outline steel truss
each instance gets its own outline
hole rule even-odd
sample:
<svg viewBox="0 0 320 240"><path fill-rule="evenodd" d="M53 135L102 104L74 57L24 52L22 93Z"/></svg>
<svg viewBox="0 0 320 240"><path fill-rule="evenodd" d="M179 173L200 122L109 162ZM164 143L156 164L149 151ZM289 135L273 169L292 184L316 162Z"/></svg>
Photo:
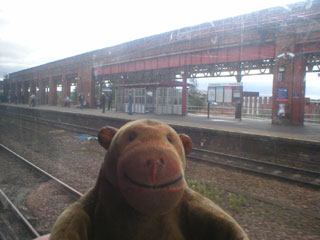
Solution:
<svg viewBox="0 0 320 240"><path fill-rule="evenodd" d="M207 65L201 65L193 66L188 69L189 74L188 75L189 78L197 78L220 77L234 77L232 76L238 77L241 72L241 76L254 75L272 74L275 63L274 59L265 59L267 60L255 61L246 61L231 63L222 63ZM182 78L182 74L178 74L176 78L180 79Z"/></svg>
<svg viewBox="0 0 320 240"><path fill-rule="evenodd" d="M311 54L306 57L307 64L306 71L309 72L320 72L320 53L316 53L318 54Z"/></svg>
<svg viewBox="0 0 320 240"><path fill-rule="evenodd" d="M167 81L169 79L182 79L184 71L188 71L188 78L202 78L225 77L234 77L243 76L258 75L273 74L276 61L275 59L263 59L265 60L252 61L248 61L225 63L209 64L188 66L184 68L179 67L177 68L166 69L162 69L140 72L126 73L126 79L133 82L138 81L146 80L151 81L158 81L162 79ZM310 54L305 56L306 62L306 72L320 72L320 53L315 54ZM118 80L123 78L123 74L111 74L100 78L111 80Z"/></svg>

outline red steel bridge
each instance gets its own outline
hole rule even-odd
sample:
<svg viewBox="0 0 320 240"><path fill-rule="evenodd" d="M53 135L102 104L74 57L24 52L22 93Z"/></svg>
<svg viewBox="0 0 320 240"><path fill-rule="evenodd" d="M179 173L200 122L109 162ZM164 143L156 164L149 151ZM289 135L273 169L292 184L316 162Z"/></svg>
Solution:
<svg viewBox="0 0 320 240"><path fill-rule="evenodd" d="M13 99L15 95L27 101L29 95L39 90L40 104L57 105L57 85L62 87L62 97L69 95L71 85L76 83L78 92L82 92L86 96L91 107L95 107L95 89L97 83L107 80L115 84L129 84L143 82L173 82L180 81L182 88L182 114L186 115L187 83L187 78L200 78L234 76L240 83L242 76L253 75L273 74L273 101L272 124L285 124L302 125L304 116L305 76L306 72L320 72L320 0L313 0L289 5L285 8L279 7L267 9L243 15L202 24L156 35L114 46L82 54L9 74L5 80L5 94ZM278 117L279 103L285 104L286 117ZM278 96L282 89L286 89L286 97Z"/></svg>

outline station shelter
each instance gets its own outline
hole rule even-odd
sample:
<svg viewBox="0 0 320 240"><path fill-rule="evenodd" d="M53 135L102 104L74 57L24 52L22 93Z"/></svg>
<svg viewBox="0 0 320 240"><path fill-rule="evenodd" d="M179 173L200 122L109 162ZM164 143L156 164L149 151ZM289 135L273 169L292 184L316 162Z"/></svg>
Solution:
<svg viewBox="0 0 320 240"><path fill-rule="evenodd" d="M121 112L128 112L129 98L130 93L133 98L132 113L146 113L163 114L167 114L182 115L182 82L174 81L169 81L167 82L136 83L131 84L127 84L112 86L115 90L115 107L116 111Z"/></svg>

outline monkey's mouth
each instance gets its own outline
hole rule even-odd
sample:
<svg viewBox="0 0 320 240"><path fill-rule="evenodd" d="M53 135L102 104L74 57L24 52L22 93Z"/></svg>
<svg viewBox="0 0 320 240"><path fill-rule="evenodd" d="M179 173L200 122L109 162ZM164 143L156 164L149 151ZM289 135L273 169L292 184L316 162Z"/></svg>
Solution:
<svg viewBox="0 0 320 240"><path fill-rule="evenodd" d="M176 179L167 183L162 184L158 185L149 185L141 183L140 183L136 181L131 178L125 173L124 175L127 180L131 183L142 188L153 189L159 189L168 187L175 184L179 182L183 179L183 177L182 175L180 176Z"/></svg>

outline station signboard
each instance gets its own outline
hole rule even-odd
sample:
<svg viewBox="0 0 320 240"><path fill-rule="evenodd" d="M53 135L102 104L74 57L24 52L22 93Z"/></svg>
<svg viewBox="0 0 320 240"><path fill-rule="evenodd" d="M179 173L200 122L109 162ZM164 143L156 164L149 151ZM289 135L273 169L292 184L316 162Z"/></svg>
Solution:
<svg viewBox="0 0 320 240"><path fill-rule="evenodd" d="M277 96L276 100L279 101L288 101L288 89L286 88L277 88L276 96Z"/></svg>
<svg viewBox="0 0 320 240"><path fill-rule="evenodd" d="M208 102L211 103L215 102L218 103L241 103L242 90L243 88L242 83L221 83L219 84L209 84L208 87Z"/></svg>

